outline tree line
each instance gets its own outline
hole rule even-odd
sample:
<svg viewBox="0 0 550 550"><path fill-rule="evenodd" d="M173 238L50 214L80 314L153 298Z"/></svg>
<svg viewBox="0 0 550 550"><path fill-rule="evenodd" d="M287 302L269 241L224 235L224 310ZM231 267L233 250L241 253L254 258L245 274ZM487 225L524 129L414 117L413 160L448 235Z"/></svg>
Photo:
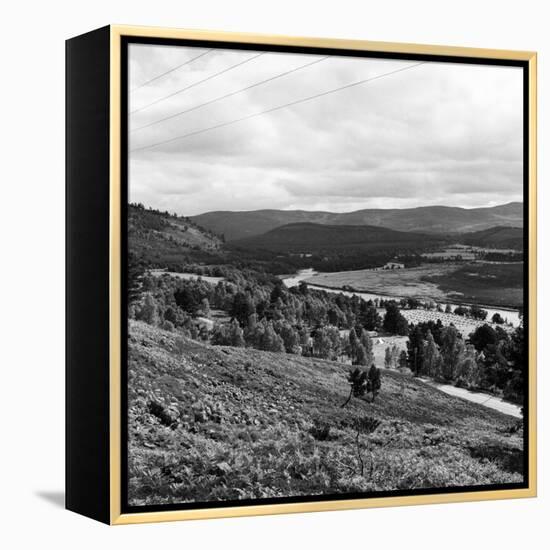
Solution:
<svg viewBox="0 0 550 550"><path fill-rule="evenodd" d="M488 324L481 325L465 339L454 325L445 326L438 320L419 323L409 326L408 338L405 350L399 352L396 346L387 348L385 354L385 367L390 368L409 369L416 376L425 376L443 382L470 389L483 390L502 395L507 399L522 404L524 397L524 326L517 327L510 333L499 326L493 327Z"/></svg>

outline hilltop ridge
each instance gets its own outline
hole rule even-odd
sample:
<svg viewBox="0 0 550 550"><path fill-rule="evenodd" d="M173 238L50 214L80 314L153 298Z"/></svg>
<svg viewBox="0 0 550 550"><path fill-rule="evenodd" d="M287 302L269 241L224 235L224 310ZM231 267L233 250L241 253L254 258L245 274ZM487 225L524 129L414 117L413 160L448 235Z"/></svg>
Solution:
<svg viewBox="0 0 550 550"><path fill-rule="evenodd" d="M523 227L523 202L514 202L506 204L490 207L468 209L459 207L441 206L427 206L399 209L364 209L343 213L337 213L324 211L282 210L271 209L248 211L214 211L192 216L193 221L219 234L223 234L228 241L254 236L291 223L307 222L328 225L367 225L383 227L395 230L422 233L463 233L483 230L496 226Z"/></svg>

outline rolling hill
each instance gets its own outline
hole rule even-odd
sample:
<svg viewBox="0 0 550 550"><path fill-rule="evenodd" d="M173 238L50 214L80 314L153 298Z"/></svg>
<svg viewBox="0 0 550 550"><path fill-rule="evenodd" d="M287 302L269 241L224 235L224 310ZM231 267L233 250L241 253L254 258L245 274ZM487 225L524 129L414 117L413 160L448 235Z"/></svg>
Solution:
<svg viewBox="0 0 550 550"><path fill-rule="evenodd" d="M269 498L480 485L522 482L522 431L513 429L517 421L493 410L445 394L415 378L392 371L383 371L381 392L376 401L353 398L347 407L341 408L349 393L346 365L319 359L233 347L210 346L133 320L129 324L128 357L128 382L129 503L135 505ZM373 434L356 436L355 421L366 418L375 418L381 423Z"/></svg>
<svg viewBox="0 0 550 550"><path fill-rule="evenodd" d="M269 231L261 235L233 241L232 245L249 249L267 250L275 252L308 253L317 253L338 249L339 252L349 252L354 250L367 251L398 249L410 250L420 248L441 242L442 237L408 232L397 231L381 227L366 225L326 225L304 222L288 224Z"/></svg>
<svg viewBox="0 0 550 550"><path fill-rule="evenodd" d="M468 209L456 207L440 206L431 206L403 209L366 209L345 213L335 213L320 211L286 210L264 210L235 212L227 211L209 212L191 217L193 221L219 234L225 235L226 240L236 240L261 234L280 226L296 223L312 223L330 225L367 225L383 227L400 231L410 231L418 233L459 233L479 231L496 226L523 227L523 205L520 201L493 207Z"/></svg>
<svg viewBox="0 0 550 550"><path fill-rule="evenodd" d="M462 242L467 245L491 248L506 248L518 250L523 250L523 245L524 237L522 228L509 227L505 226L498 226L484 230L466 234L461 237Z"/></svg>

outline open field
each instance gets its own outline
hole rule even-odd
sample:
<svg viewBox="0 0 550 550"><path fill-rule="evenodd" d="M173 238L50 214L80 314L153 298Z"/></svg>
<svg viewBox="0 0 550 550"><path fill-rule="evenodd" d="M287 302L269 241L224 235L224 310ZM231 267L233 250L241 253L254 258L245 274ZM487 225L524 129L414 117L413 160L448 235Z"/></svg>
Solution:
<svg viewBox="0 0 550 550"><path fill-rule="evenodd" d="M423 282L436 284L440 290L446 293L450 300L473 302L483 304L498 305L512 307L523 307L523 263L481 264L477 263L464 265L455 270L444 273L429 273L423 276Z"/></svg>
<svg viewBox="0 0 550 550"><path fill-rule="evenodd" d="M456 269L456 264L428 264L419 267L389 270L363 270L328 273L319 273L310 278L306 279L307 283L329 286L335 288L341 288L347 285L359 291L371 292L377 294L399 297L412 297L424 299L445 300L446 294L434 283L423 281L424 277L445 275Z"/></svg>
<svg viewBox="0 0 550 550"><path fill-rule="evenodd" d="M334 362L246 348L216 347L189 340L140 322L130 321L128 357L129 395L129 499L131 505L215 501L307 495L323 495L390 490L514 483L523 481L522 430L516 431L517 421L498 412L447 395L422 382L389 370L383 373L381 392L376 401L354 398L346 408L340 408L350 391L346 379L348 367ZM382 422L371 436L360 434L357 448L355 419L372 417Z"/></svg>
<svg viewBox="0 0 550 550"><path fill-rule="evenodd" d="M412 297L424 300L433 300L437 302L470 303L516 308L523 304L523 263L479 264L446 263L444 264L428 264L412 268L388 270L363 270L326 273L318 273L306 279L306 283L336 288L351 287L358 291L362 291L399 298L404 297Z"/></svg>

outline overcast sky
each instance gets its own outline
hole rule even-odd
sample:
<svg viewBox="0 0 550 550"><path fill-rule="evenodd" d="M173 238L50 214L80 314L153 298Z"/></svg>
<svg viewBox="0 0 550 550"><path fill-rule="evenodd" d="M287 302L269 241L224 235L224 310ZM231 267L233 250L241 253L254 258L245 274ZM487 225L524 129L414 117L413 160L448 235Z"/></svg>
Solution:
<svg viewBox="0 0 550 550"><path fill-rule="evenodd" d="M141 45L129 46L129 110L130 139L129 200L187 216L213 210L298 209L344 212L365 208L399 208L438 204L467 207L488 206L522 200L522 76L520 68L373 59L287 54L249 51ZM230 122L375 76L375 80L239 122ZM273 80L201 107L194 108L267 79ZM195 109L164 121L148 125L191 108Z"/></svg>

